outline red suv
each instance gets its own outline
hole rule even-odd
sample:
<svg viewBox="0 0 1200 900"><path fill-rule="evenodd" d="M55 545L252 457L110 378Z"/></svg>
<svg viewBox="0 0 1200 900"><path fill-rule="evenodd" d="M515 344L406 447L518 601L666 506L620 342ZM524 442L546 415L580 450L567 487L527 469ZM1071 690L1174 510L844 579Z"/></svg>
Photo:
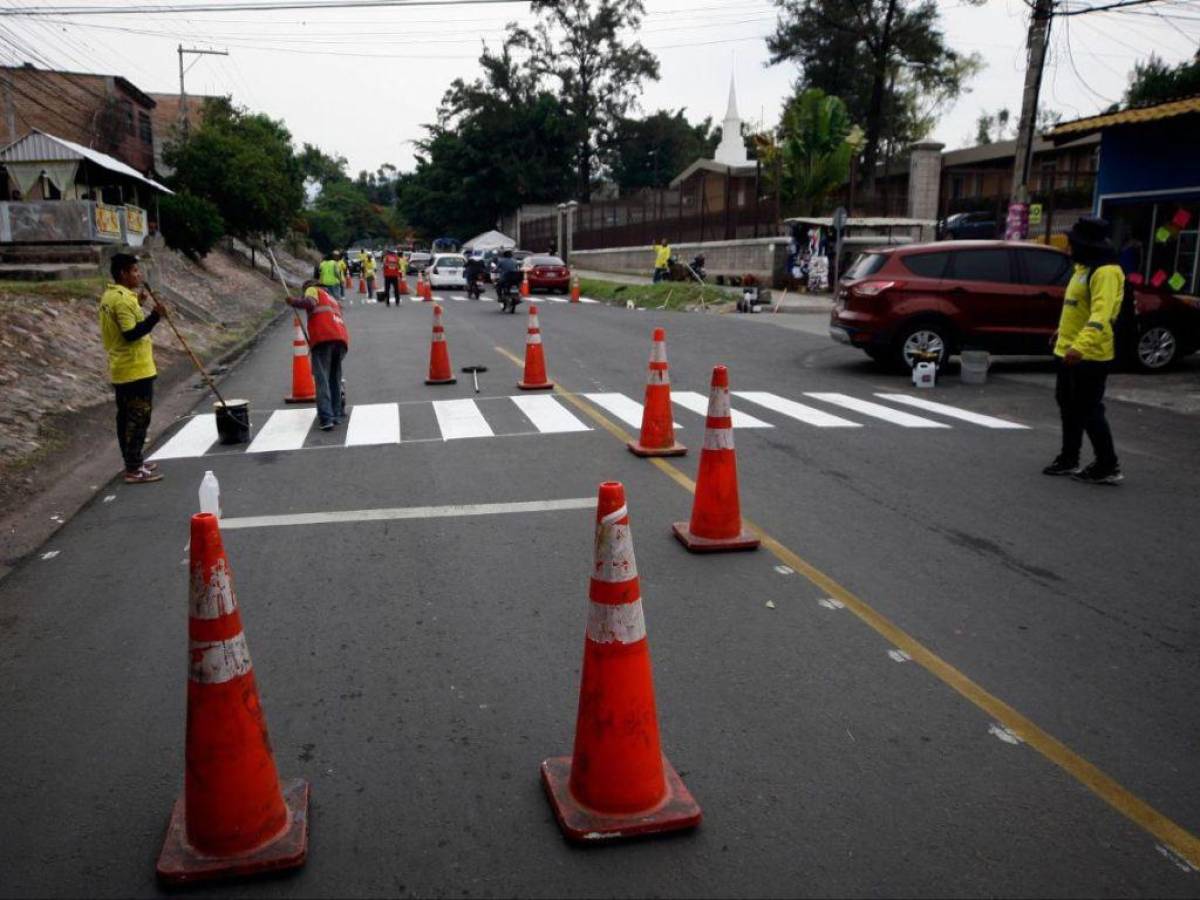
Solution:
<svg viewBox="0 0 1200 900"><path fill-rule="evenodd" d="M1002 241L949 241L866 251L856 260L839 284L831 317L830 334L835 340L859 347L879 363L911 367L915 352L937 352L940 364L965 347L984 349L994 354L1046 354L1058 323L1063 294L1073 270L1068 254L1049 246ZM1200 348L1200 301L1164 291L1137 288L1135 328L1118 335L1117 356L1134 361L1142 370L1159 370Z"/></svg>

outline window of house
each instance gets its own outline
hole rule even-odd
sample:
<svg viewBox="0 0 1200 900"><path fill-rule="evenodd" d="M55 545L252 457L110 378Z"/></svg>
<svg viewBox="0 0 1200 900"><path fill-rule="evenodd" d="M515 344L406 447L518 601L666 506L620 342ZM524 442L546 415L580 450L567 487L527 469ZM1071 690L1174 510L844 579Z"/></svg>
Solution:
<svg viewBox="0 0 1200 900"><path fill-rule="evenodd" d="M1053 161L1041 164L1041 189L1044 191L1052 191L1055 186L1056 165Z"/></svg>
<svg viewBox="0 0 1200 900"><path fill-rule="evenodd" d="M153 144L152 124L150 117L146 112L139 112L138 117L138 129L140 140L146 144Z"/></svg>
<svg viewBox="0 0 1200 900"><path fill-rule="evenodd" d="M128 133L131 134L136 134L134 111L132 102L127 100L122 100L119 104L122 120Z"/></svg>

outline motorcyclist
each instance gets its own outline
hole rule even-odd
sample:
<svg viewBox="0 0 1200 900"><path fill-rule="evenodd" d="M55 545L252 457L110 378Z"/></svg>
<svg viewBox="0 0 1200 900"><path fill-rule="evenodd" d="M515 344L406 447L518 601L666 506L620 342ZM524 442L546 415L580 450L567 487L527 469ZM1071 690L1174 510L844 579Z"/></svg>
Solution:
<svg viewBox="0 0 1200 900"><path fill-rule="evenodd" d="M484 271L484 266L481 258L472 255L468 257L464 271L464 276L466 281L468 294L474 298L478 299L480 291L479 283L482 279Z"/></svg>
<svg viewBox="0 0 1200 900"><path fill-rule="evenodd" d="M519 287L521 276L520 268L517 261L514 257L511 249L506 249L497 263L497 299L501 300L507 290ZM513 300L514 308L517 301Z"/></svg>

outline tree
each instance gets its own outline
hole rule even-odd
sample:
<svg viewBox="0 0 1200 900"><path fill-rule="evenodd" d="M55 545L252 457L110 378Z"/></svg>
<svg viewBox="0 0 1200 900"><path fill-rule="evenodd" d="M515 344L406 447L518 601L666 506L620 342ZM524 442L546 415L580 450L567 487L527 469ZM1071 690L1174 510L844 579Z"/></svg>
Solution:
<svg viewBox="0 0 1200 900"><path fill-rule="evenodd" d="M784 111L779 130L778 151L781 155L783 174L783 199L799 216L827 212L828 197L849 178L851 160L862 133L853 127L845 104L840 98L828 96L819 89L810 89L793 98Z"/></svg>
<svg viewBox="0 0 1200 900"><path fill-rule="evenodd" d="M219 211L212 202L184 191L171 195L164 195L159 202L160 229L168 246L183 252L194 259L205 256L225 233L225 226Z"/></svg>
<svg viewBox="0 0 1200 900"><path fill-rule="evenodd" d="M1010 111L1006 108L1002 108L993 113L982 112L977 120L975 140L976 144L984 145L1002 141L1007 138L1010 119Z"/></svg>
<svg viewBox="0 0 1200 900"><path fill-rule="evenodd" d="M910 143L930 133L937 110L963 93L967 80L982 67L978 55L965 56L950 48L940 27L940 13L934 0L774 0L781 11L774 33L767 40L771 65L789 61L799 65L798 92L814 87L844 99L851 119L865 126L864 168L869 189L873 189L876 166L882 142ZM983 0L964 0L975 5Z"/></svg>
<svg viewBox="0 0 1200 900"><path fill-rule="evenodd" d="M658 80L659 70L657 59L639 42L625 43L622 31L637 32L645 11L643 0L573 0L532 0L531 8L541 19L532 30L516 26L505 46L505 54L516 48L528 52L525 66L539 84L550 83L561 100L562 111L570 127L570 138L574 153L577 199L588 203L603 148L611 142L613 127L634 107L644 79Z"/></svg>
<svg viewBox="0 0 1200 900"><path fill-rule="evenodd" d="M643 119L623 118L614 123L606 148L607 165L612 179L622 190L635 190L643 188L665 188L672 178L697 159L711 157L720 139L719 129L714 131L710 117L697 124L690 124L681 109L676 111L660 110Z"/></svg>
<svg viewBox="0 0 1200 900"><path fill-rule="evenodd" d="M165 154L167 163L173 167L172 187L209 200L217 207L229 233L242 238L286 233L302 207L304 173L292 147L290 134L282 122L234 106L227 97L206 100L201 125L185 139L169 145Z"/></svg>
<svg viewBox="0 0 1200 900"><path fill-rule="evenodd" d="M1172 67L1153 52L1146 61L1136 64L1130 78L1130 85L1125 95L1125 102L1127 106L1149 105L1181 97L1200 93L1200 51L1194 58Z"/></svg>

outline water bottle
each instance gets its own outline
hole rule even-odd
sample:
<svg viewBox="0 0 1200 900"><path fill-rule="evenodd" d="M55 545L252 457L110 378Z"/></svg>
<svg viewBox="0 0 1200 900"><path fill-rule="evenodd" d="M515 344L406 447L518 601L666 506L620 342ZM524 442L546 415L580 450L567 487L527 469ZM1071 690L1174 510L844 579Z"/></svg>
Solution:
<svg viewBox="0 0 1200 900"><path fill-rule="evenodd" d="M199 489L199 504L201 513L210 513L220 518L221 514L220 503L220 490L218 481L214 473L210 470L206 470Z"/></svg>

